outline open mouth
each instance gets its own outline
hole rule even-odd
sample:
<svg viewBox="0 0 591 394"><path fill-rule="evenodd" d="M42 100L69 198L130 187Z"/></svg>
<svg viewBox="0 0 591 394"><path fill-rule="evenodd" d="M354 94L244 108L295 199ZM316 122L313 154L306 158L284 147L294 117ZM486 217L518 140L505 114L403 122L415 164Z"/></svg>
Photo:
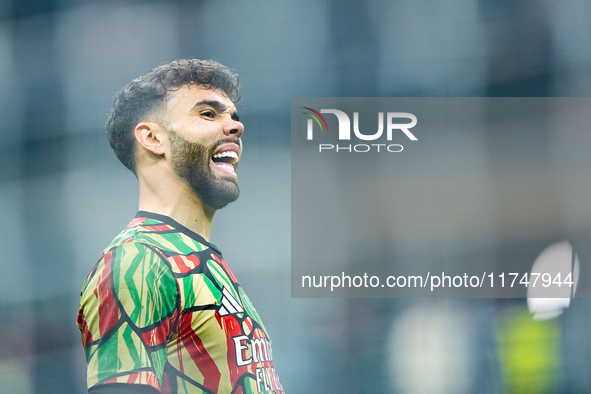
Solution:
<svg viewBox="0 0 591 394"><path fill-rule="evenodd" d="M232 149L226 150L221 150L215 153L212 157L212 161L215 167L220 170L220 171L233 177L236 177L236 166L238 162L239 158L238 153Z"/></svg>

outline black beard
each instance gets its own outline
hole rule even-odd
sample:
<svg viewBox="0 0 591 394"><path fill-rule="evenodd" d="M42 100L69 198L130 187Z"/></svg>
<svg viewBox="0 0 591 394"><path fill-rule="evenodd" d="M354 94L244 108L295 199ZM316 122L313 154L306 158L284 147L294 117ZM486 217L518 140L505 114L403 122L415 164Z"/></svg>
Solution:
<svg viewBox="0 0 591 394"><path fill-rule="evenodd" d="M239 194L239 188L236 180L229 177L221 177L215 174L210 166L210 160L217 147L224 143L236 141L223 140L219 142L214 146L208 149L205 145L198 143L189 141L172 130L168 130L167 132L171 147L173 170L184 182L188 184L197 196L206 204L215 210L221 209L238 198Z"/></svg>

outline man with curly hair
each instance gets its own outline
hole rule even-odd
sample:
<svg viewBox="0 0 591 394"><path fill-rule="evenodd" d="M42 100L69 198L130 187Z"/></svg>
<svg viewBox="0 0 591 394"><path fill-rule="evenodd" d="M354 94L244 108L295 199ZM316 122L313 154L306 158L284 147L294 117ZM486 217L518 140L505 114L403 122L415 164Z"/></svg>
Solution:
<svg viewBox="0 0 591 394"><path fill-rule="evenodd" d="M212 222L216 211L237 199L239 194L237 169L242 150L243 125L239 120L235 104L239 100L238 77L230 69L214 61L178 60L161 66L133 81L118 94L106 125L108 140L119 160L137 176L139 187L139 210L136 216L105 250L85 281L82 290L78 320L87 361L88 393L284 393L273 364L270 339L260 317L227 265L220 251L209 239Z"/></svg>

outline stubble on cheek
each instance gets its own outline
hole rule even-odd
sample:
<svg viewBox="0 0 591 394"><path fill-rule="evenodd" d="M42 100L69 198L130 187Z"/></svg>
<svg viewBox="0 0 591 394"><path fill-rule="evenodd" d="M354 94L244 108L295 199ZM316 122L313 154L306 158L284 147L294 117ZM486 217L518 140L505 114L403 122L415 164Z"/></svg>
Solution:
<svg viewBox="0 0 591 394"><path fill-rule="evenodd" d="M174 171L193 191L200 199L215 209L219 209L236 200L239 195L239 190L237 181L231 178L225 179L218 179L210 166L210 160L216 147L214 146L209 148L202 144L189 141L184 138L173 131L169 131L169 138L171 145L172 162Z"/></svg>

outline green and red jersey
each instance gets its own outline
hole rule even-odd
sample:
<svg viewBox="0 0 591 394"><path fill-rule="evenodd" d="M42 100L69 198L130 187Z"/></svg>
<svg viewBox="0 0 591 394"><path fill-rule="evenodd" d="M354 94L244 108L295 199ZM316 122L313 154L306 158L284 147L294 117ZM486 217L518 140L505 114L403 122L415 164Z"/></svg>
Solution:
<svg viewBox="0 0 591 394"><path fill-rule="evenodd" d="M219 250L200 236L167 217L147 212L139 213L104 251L83 285L78 319L88 367L87 383L89 388L99 385L117 383L149 385L165 393L284 393L272 361L271 342L258 314L225 262Z"/></svg>

